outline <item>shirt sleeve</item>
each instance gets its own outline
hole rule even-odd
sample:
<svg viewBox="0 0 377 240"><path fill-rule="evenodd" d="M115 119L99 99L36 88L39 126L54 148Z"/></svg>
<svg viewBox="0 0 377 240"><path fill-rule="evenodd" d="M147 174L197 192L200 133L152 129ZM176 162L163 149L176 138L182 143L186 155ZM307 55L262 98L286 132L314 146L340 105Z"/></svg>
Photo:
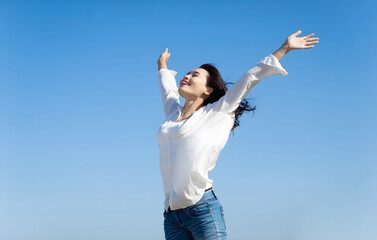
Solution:
<svg viewBox="0 0 377 240"><path fill-rule="evenodd" d="M250 69L235 83L231 87L226 93L225 95L220 98L217 102L213 103L212 107L214 111L221 111L226 112L229 114L233 112L238 108L242 100L247 96L250 91L257 83L266 78L272 76L279 74L285 76L289 73L282 67L278 59L274 55L270 54L259 61L254 67Z"/></svg>
<svg viewBox="0 0 377 240"><path fill-rule="evenodd" d="M168 70L167 68L163 68L158 71L158 72L157 76L159 80L159 83L162 99L165 115L166 119L179 105L179 96L178 89L176 83L175 77L177 73L177 72L173 70Z"/></svg>

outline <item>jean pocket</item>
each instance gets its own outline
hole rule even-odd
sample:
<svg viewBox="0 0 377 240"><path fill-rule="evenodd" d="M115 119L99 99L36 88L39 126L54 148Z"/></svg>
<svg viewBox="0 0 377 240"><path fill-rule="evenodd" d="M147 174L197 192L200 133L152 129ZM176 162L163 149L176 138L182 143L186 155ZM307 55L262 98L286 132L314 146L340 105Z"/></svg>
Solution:
<svg viewBox="0 0 377 240"><path fill-rule="evenodd" d="M185 210L186 213L189 217L194 218L198 218L205 217L211 215L211 211L209 207L207 202L203 202L205 203L202 203L188 207Z"/></svg>

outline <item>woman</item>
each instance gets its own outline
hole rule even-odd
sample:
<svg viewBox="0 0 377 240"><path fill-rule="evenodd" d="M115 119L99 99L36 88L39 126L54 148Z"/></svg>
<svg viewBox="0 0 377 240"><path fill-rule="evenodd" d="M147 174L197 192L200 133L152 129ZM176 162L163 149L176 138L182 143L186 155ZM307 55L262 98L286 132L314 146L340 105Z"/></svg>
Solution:
<svg viewBox="0 0 377 240"><path fill-rule="evenodd" d="M313 48L319 38L311 38L314 34L310 34L304 37L297 37L302 31L298 31L288 37L284 43L278 50L259 61L257 65L246 72L228 91L220 74L215 67L209 64L205 64L187 73L180 82L180 88L176 86L175 76L177 72L167 69L166 62L170 56L167 47L158 60L158 76L166 120L160 127L158 131L158 136L160 151L160 167L165 195L164 210L164 226L165 238L177 240L190 239L226 239L226 230L223 207L212 189L213 180L208 178L208 174L215 166L217 158L227 141L230 132L239 125L238 119L243 112L256 109L249 106L245 98L253 87L264 78L279 74L286 76L288 74L278 61L291 50ZM179 104L179 95L186 99L183 107Z"/></svg>

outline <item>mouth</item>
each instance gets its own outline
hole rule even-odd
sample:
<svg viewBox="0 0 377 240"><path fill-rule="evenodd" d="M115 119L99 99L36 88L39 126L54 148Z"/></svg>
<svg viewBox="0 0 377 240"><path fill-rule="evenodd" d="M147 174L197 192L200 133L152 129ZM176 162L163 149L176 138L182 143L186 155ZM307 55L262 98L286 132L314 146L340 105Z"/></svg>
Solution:
<svg viewBox="0 0 377 240"><path fill-rule="evenodd" d="M181 84L181 86L185 85L189 85L187 86L191 85L186 81L182 81Z"/></svg>

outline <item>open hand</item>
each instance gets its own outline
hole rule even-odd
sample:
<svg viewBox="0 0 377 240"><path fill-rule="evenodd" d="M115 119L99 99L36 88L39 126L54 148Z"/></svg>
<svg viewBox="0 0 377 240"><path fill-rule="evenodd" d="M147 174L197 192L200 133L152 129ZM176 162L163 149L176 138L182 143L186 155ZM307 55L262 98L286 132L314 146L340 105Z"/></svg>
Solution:
<svg viewBox="0 0 377 240"><path fill-rule="evenodd" d="M301 35L301 30L300 30L295 33L291 35L286 39L286 43L288 47L288 50L302 49L306 49L314 47L314 43L315 44L319 43L319 41L314 41L320 39L318 38L310 38L315 34L313 33L303 37L297 37L300 33Z"/></svg>
<svg viewBox="0 0 377 240"><path fill-rule="evenodd" d="M169 57L170 57L170 53L168 53L168 48L165 49L165 50L160 56L157 62L159 65L166 63Z"/></svg>

